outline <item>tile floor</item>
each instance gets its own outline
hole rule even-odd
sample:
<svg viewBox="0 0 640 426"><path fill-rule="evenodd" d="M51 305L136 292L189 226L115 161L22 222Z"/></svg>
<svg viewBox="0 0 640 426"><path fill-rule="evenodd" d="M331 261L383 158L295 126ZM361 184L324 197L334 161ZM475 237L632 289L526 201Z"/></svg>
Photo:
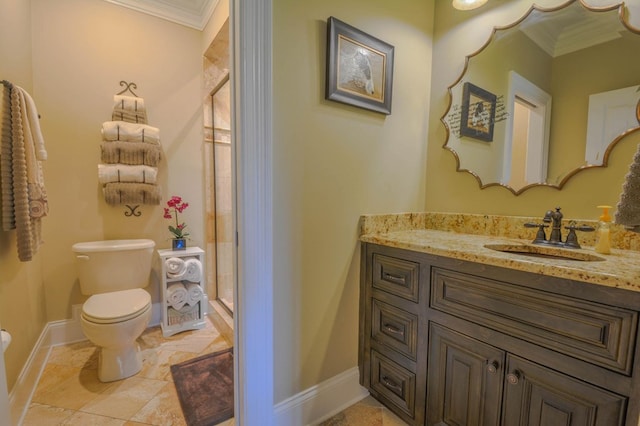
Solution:
<svg viewBox="0 0 640 426"><path fill-rule="evenodd" d="M341 412L329 419L319 424L318 426L406 426L407 424L372 397L369 396Z"/></svg>
<svg viewBox="0 0 640 426"><path fill-rule="evenodd" d="M231 342L220 333L208 320L205 329L185 332L167 338L163 338L160 326L150 328L143 333L139 340L143 356L143 369L137 375L117 382L103 383L97 379L98 352L95 346L86 341L53 348L38 384L23 422L23 426L75 425L84 426L133 426L140 425L175 426L186 425L169 369L170 365L233 346ZM369 397L324 422L321 426L402 426L403 422L372 398ZM234 420L230 419L219 426L235 426Z"/></svg>

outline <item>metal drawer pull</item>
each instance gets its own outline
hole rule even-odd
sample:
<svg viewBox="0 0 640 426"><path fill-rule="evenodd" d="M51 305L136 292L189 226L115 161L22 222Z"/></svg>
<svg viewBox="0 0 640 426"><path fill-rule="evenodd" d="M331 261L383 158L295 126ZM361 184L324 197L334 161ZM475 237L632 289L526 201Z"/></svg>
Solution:
<svg viewBox="0 0 640 426"><path fill-rule="evenodd" d="M487 367L487 371L492 374L494 374L498 371L499 365L499 363L498 362L494 360L494 361L488 363Z"/></svg>
<svg viewBox="0 0 640 426"><path fill-rule="evenodd" d="M514 371L514 372L507 375L507 382L512 385L517 385L521 379L522 377L521 373L517 370Z"/></svg>
<svg viewBox="0 0 640 426"><path fill-rule="evenodd" d="M388 323L383 325L383 328L388 331L395 334L404 335L404 330L401 329L392 324L388 324Z"/></svg>
<svg viewBox="0 0 640 426"><path fill-rule="evenodd" d="M401 284L405 284L405 277L403 276L395 275L388 273L385 272L383 275L384 279L392 282Z"/></svg>
<svg viewBox="0 0 640 426"><path fill-rule="evenodd" d="M386 376L383 376L381 380L384 385L397 393L401 393L402 391L402 387L394 381Z"/></svg>

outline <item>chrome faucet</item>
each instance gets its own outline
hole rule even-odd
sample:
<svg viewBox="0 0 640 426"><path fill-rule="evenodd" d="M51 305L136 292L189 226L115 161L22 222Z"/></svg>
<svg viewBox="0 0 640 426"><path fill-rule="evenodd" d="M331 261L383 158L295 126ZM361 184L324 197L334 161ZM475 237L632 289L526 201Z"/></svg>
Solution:
<svg viewBox="0 0 640 426"><path fill-rule="evenodd" d="M563 215L560 207L556 207L555 211L550 210L545 213L542 224L532 223L525 223L524 226L528 228L539 228L536 236L532 243L535 244L543 244L559 246L570 248L581 248L578 242L576 231L590 232L595 230L595 228L587 225L577 225L575 221L571 221L569 225L564 228L570 231L563 243L561 231ZM545 228L549 227L549 223L551 223L551 232L548 240L546 237Z"/></svg>

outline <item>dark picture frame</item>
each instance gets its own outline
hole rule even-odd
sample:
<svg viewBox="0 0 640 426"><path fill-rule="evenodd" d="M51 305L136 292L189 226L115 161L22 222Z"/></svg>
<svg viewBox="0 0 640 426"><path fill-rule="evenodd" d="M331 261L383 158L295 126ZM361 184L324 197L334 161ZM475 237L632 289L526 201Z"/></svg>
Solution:
<svg viewBox="0 0 640 426"><path fill-rule="evenodd" d="M391 111L394 51L394 47L331 16L328 20L327 40L326 99L351 105L389 115Z"/></svg>
<svg viewBox="0 0 640 426"><path fill-rule="evenodd" d="M469 137L488 142L493 140L497 96L469 82L465 82L463 86L463 92L461 114L460 135Z"/></svg>

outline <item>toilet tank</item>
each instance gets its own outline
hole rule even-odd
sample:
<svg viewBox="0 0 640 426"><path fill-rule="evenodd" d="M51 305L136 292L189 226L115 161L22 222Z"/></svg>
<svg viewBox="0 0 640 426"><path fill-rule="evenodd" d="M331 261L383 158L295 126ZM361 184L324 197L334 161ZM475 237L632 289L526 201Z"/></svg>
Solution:
<svg viewBox="0 0 640 426"><path fill-rule="evenodd" d="M154 240L144 239L131 239L129 240L111 240L75 243L72 247L76 260L76 266L82 295L90 295L115 291L146 287L149 282L153 252L155 245Z"/></svg>

